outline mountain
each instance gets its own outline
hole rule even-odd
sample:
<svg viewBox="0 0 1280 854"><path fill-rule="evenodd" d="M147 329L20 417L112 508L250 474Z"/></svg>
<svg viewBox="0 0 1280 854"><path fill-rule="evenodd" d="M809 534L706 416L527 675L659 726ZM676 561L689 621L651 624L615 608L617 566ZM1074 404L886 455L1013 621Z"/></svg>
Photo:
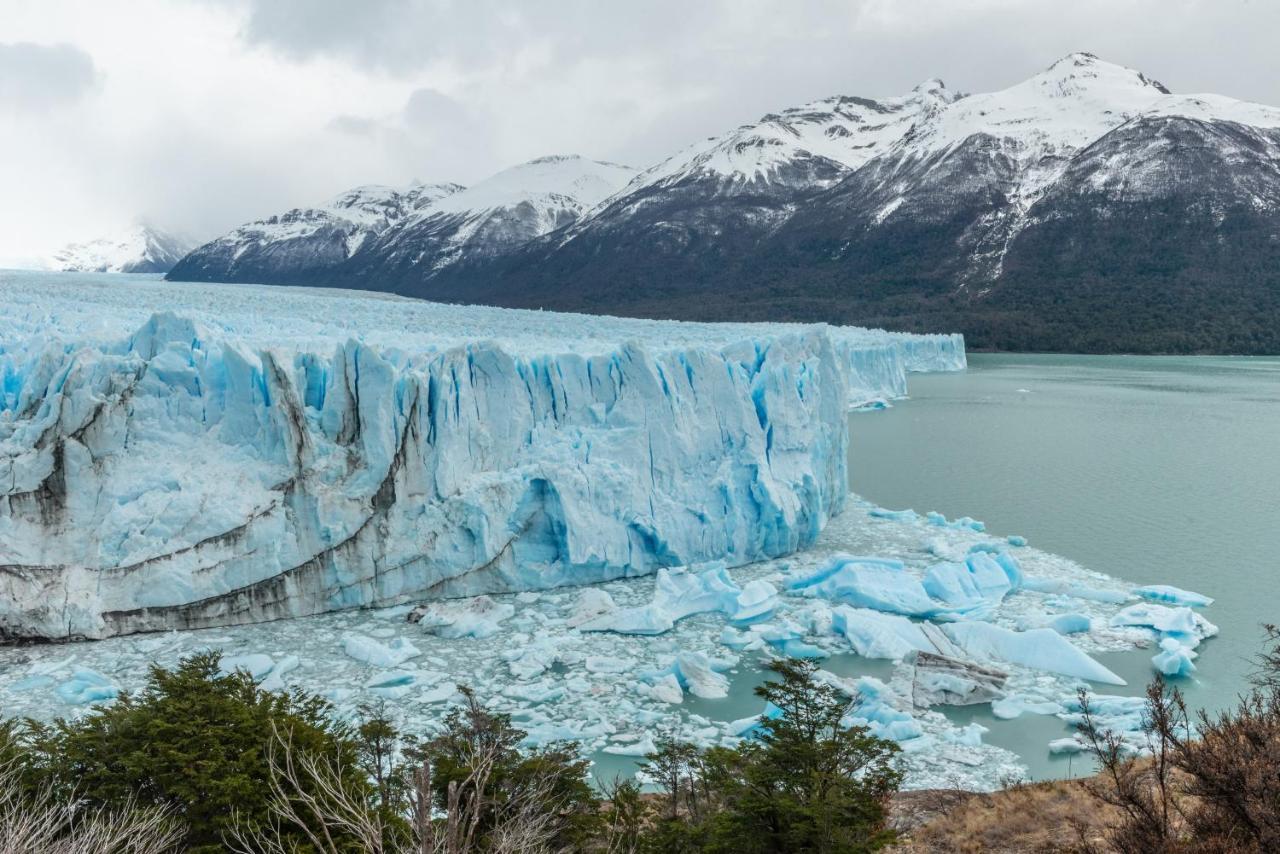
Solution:
<svg viewBox="0 0 1280 854"><path fill-rule="evenodd" d="M72 243L52 255L45 266L54 270L70 272L153 273L166 273L191 250L191 242L146 224L135 224L122 232L82 243Z"/></svg>
<svg viewBox="0 0 1280 854"><path fill-rule="evenodd" d="M348 279L373 280L388 276L426 282L457 264L466 265L508 254L531 240L575 222L586 211L625 185L636 173L632 168L571 156L543 157L506 170L467 189L455 184L419 186L403 192L384 187L364 187L349 191L321 208L297 210L246 225L194 251L171 272L170 279L183 280L285 283L337 283Z"/></svg>
<svg viewBox="0 0 1280 854"><path fill-rule="evenodd" d="M1139 72L1076 52L1020 84L992 93L963 94L931 79L901 98L835 97L780 112L685 149L641 174L594 206L530 239L462 245L443 256L431 228L388 230L347 261L315 276L298 269L266 280L365 287L440 300L697 320L785 320L860 323L914 331L961 330L974 348L1100 352L1280 352L1280 110L1214 95L1178 95ZM211 270L208 279L231 278L224 270Z"/></svg>
<svg viewBox="0 0 1280 854"><path fill-rule="evenodd" d="M424 208L463 189L457 184L417 184L403 191L380 185L368 185L352 189L318 207L295 209L244 225L194 250L170 271L170 278L178 280L282 283L301 283L343 264L367 242Z"/></svg>

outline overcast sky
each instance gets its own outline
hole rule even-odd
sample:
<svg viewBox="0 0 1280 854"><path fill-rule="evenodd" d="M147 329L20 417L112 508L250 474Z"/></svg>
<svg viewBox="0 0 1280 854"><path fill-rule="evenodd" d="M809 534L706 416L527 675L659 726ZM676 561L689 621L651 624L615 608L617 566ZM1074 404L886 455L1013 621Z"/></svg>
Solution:
<svg viewBox="0 0 1280 854"><path fill-rule="evenodd" d="M140 217L204 240L252 218L325 199L355 184L453 180L467 184L514 163L550 153L573 153L646 167L682 146L781 108L835 94L892 95L933 76L962 91L985 91L1011 85L1077 49L1141 70L1179 92L1213 92L1280 105L1280 3L1275 0L777 0L73 0L0 0L0 265L43 254L70 240L92 238Z"/></svg>

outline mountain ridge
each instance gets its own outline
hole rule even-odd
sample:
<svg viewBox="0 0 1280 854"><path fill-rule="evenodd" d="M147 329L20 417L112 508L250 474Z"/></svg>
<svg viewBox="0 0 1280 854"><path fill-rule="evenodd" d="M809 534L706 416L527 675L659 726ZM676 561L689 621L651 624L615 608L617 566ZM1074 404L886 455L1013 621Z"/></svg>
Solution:
<svg viewBox="0 0 1280 854"><path fill-rule="evenodd" d="M1026 80L996 92L963 94L932 78L901 97L874 99L839 95L776 112L685 148L556 219L544 198L536 226L526 216L470 243L426 228L392 227L349 257L316 272L299 269L244 271L247 280L364 287L438 300L701 320L793 320L869 323L911 331L962 330L975 348L1151 352L1280 352L1280 109L1213 95L1177 95L1146 74L1075 52ZM205 266L189 277L217 280L229 272ZM444 213L427 206L415 219L442 222ZM190 255L170 276L180 279L194 273Z"/></svg>

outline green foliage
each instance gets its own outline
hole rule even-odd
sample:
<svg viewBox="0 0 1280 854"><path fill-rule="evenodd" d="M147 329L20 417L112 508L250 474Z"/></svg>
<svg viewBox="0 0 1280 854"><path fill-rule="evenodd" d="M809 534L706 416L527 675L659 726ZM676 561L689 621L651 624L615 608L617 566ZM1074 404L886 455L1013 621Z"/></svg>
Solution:
<svg viewBox="0 0 1280 854"><path fill-rule="evenodd" d="M147 685L136 696L123 694L116 703L73 721L59 720L48 726L28 721L22 739L33 769L69 799L73 794L96 806L119 808L132 804L167 807L186 829L185 850L207 852L223 851L223 837L237 821L265 822L269 772L267 752L277 733L287 733L293 749L336 758L349 768L356 768L356 743L349 732L331 721L329 704L317 697L260 691L246 673L220 674L217 653L203 653L184 660L172 671L153 666ZM351 784L368 786L362 775Z"/></svg>
<svg viewBox="0 0 1280 854"><path fill-rule="evenodd" d="M466 704L447 713L442 734L405 752L412 762L429 764L436 809L442 812L478 809L476 844L483 850L490 847L489 833L536 801L557 814L548 842L553 850L583 848L601 827L600 801L588 781L589 762L581 756L575 743L558 743L524 751L518 747L527 734L513 726L508 715L493 712L478 702L470 690L460 685ZM451 789L473 799L471 807L450 801ZM479 790L468 795L468 788Z"/></svg>
<svg viewBox="0 0 1280 854"><path fill-rule="evenodd" d="M701 752L687 746L665 741L648 759L647 771L665 791L664 809L652 832L649 850L728 852L864 852L879 849L893 839L885 827L884 802L899 787L902 776L893 763L897 745L869 735L865 728L841 726L847 703L832 687L814 680L816 665L809 661L781 660L770 666L780 678L756 689L758 695L783 711L780 718L763 721L761 734L733 749L717 748Z"/></svg>

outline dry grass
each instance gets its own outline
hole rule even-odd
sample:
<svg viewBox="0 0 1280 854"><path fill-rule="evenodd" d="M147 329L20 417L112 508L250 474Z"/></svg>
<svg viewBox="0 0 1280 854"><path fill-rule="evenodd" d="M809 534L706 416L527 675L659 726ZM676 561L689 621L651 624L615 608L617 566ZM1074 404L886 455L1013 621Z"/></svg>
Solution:
<svg viewBox="0 0 1280 854"><path fill-rule="evenodd" d="M893 800L892 821L902 835L902 841L891 849L898 854L968 854L972 852L1006 852L1024 854L1078 850L1082 839L1101 846L1105 829L1120 818L1117 810L1102 804L1088 792L1082 779L1019 785L989 794L938 790L903 792Z"/></svg>

